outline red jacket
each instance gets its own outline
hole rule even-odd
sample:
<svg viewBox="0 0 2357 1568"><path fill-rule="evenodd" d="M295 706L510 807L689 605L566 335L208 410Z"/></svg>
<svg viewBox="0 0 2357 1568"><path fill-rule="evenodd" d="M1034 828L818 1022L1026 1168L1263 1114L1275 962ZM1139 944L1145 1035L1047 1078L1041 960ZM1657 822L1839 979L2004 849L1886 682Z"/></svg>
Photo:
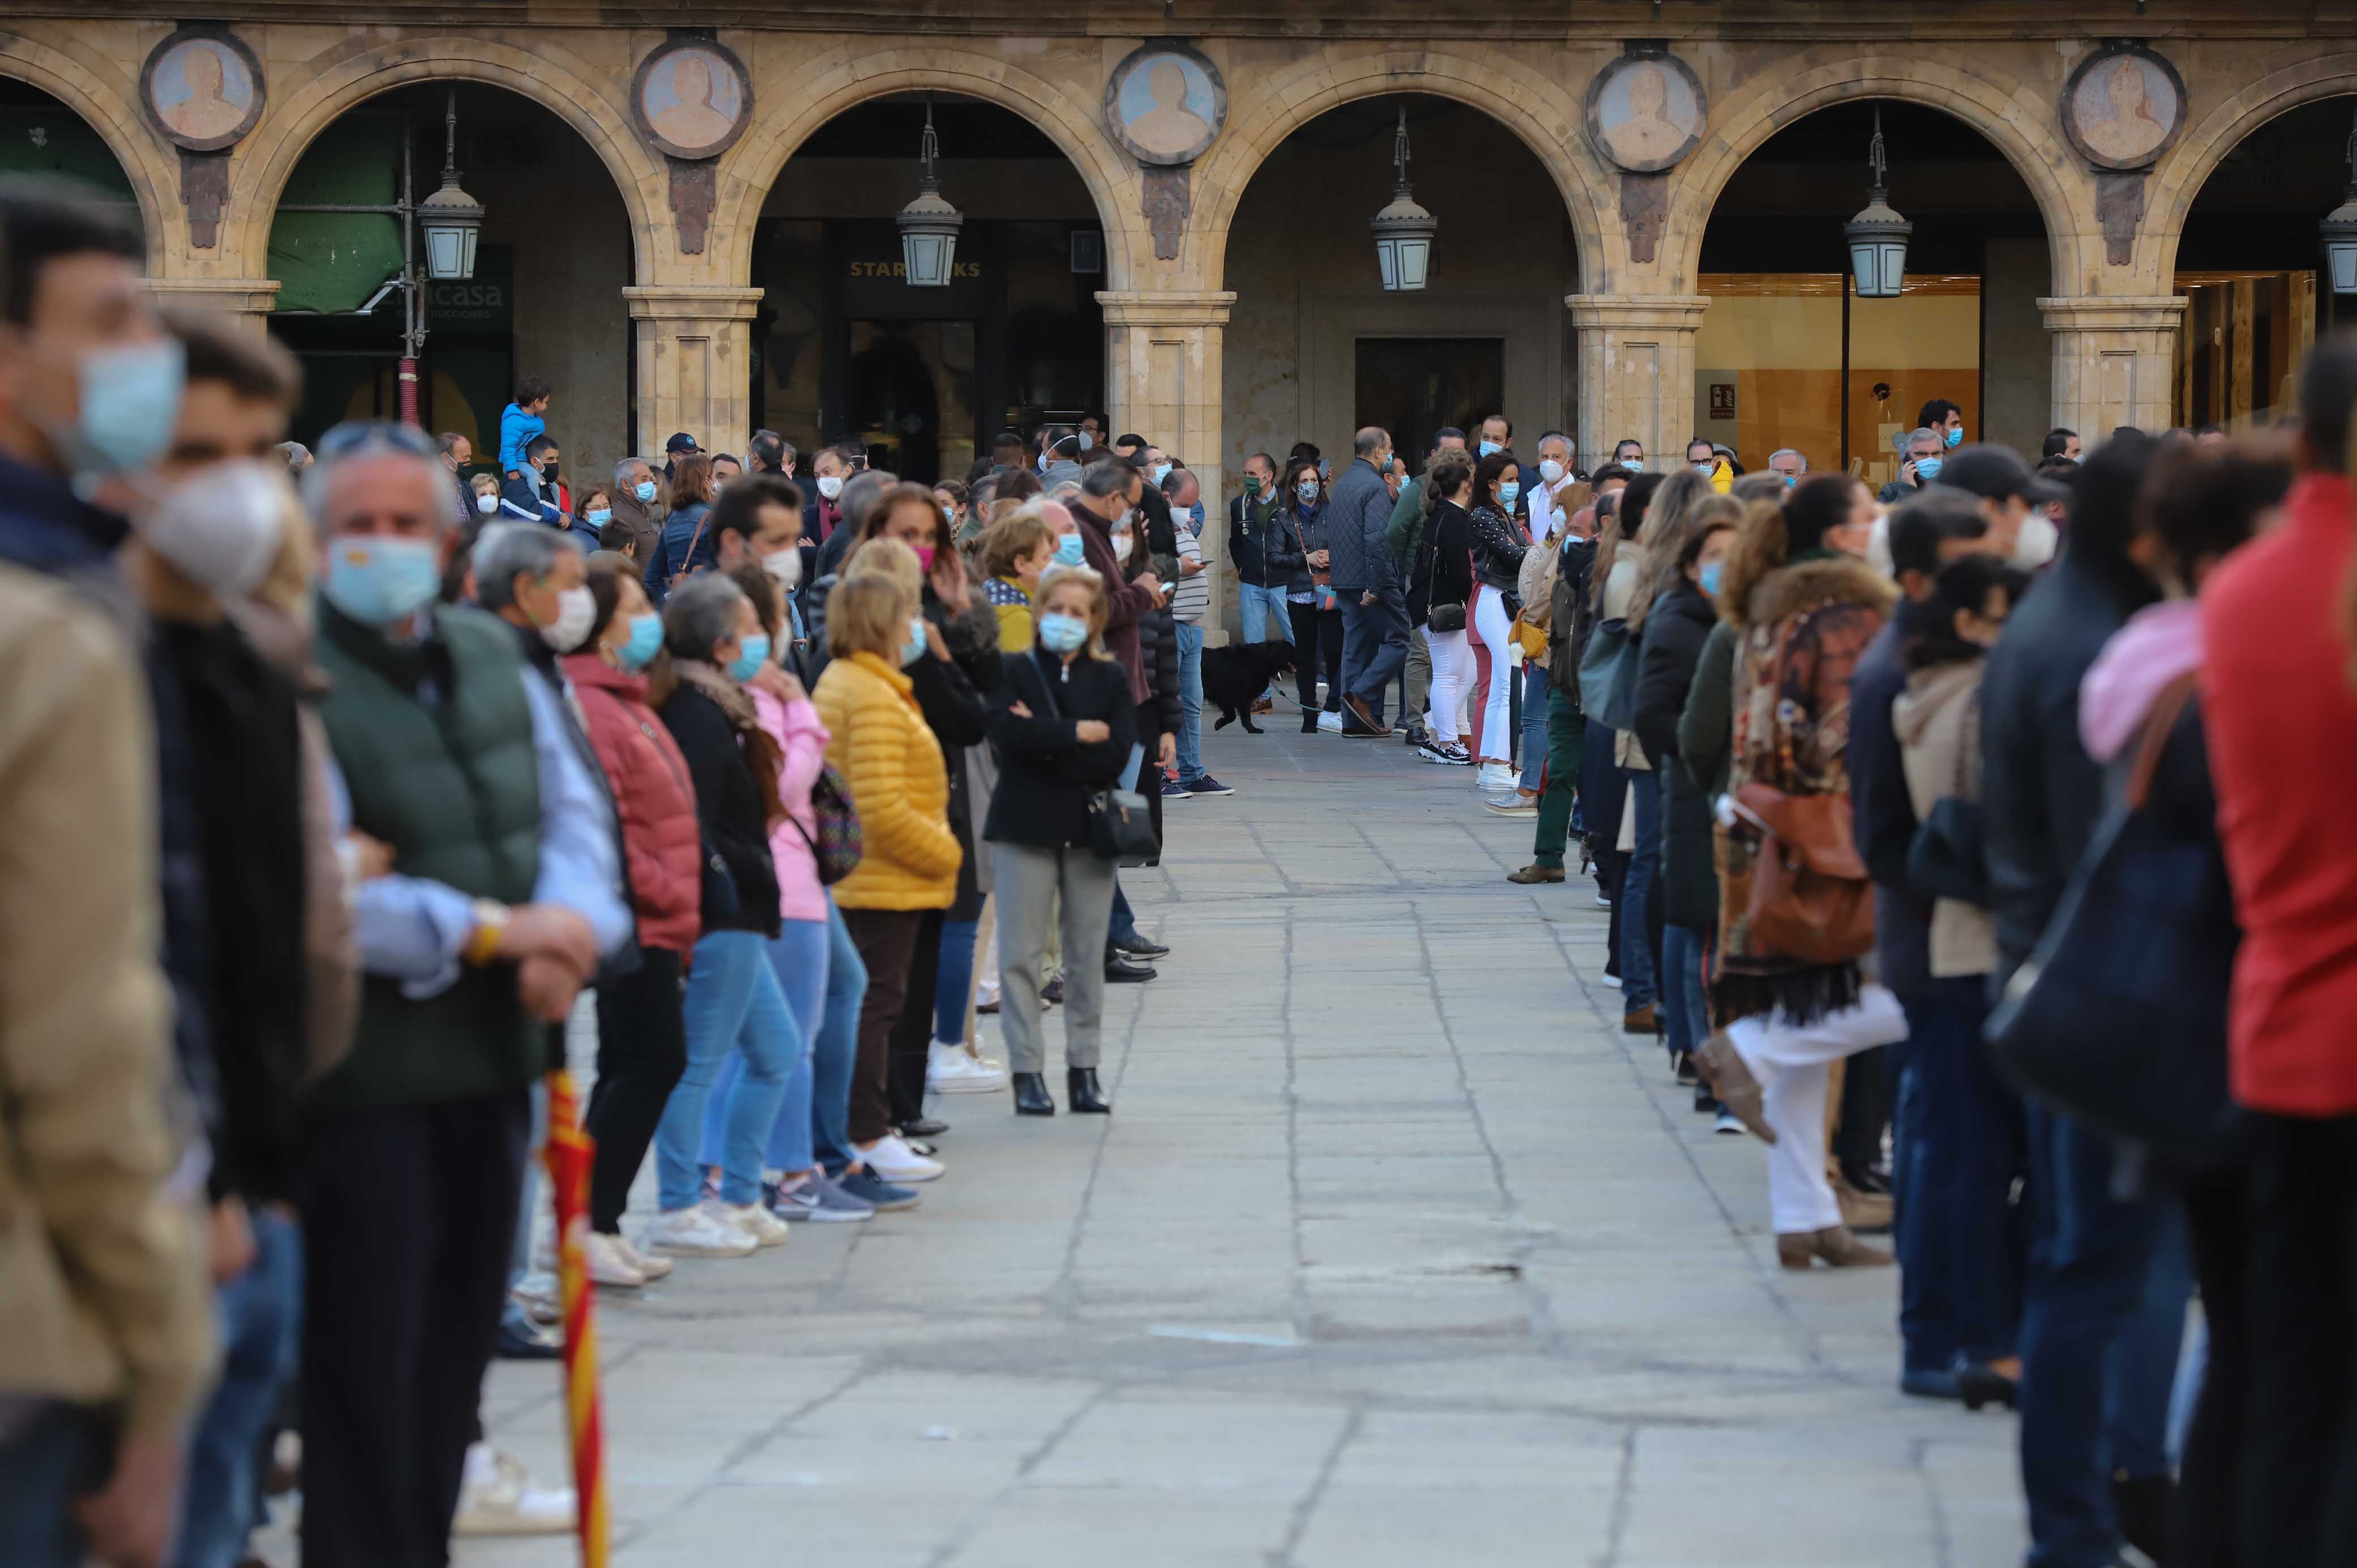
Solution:
<svg viewBox="0 0 2357 1568"><path fill-rule="evenodd" d="M2357 765L2357 699L2349 683L2350 646L2340 626L2340 599L2349 575L2353 526L2351 481L2343 476L2310 473L2298 482L2287 499L2288 522L2234 554L2203 587L2203 709L2225 854L2245 936L2234 972L2231 1049L2233 1093L2244 1105L2279 1114L2330 1118L2357 1113L2357 814L2351 808L2349 782Z"/></svg>
<svg viewBox="0 0 2357 1568"><path fill-rule="evenodd" d="M668 729L646 703L646 681L608 667L595 653L579 653L562 660L586 719L588 735L611 787L619 813L641 945L688 953L701 931L701 835L688 768Z"/></svg>

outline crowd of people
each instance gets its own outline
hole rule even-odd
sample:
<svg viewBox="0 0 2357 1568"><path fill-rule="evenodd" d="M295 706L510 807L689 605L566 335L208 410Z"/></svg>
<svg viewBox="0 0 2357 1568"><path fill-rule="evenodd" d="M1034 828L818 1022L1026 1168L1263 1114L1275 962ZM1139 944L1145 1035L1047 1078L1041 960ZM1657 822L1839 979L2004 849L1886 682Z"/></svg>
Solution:
<svg viewBox="0 0 2357 1568"><path fill-rule="evenodd" d="M2126 1545L2172 1565L2357 1562L2350 1326L2357 1299L2357 1060L2334 1006L2357 998L2357 841L2334 797L2357 745L2350 467L2357 338L2313 354L2292 429L2050 436L2036 467L1928 403L1881 491L1785 448L1756 474L1708 440L1658 472L1633 441L1586 473L1559 431L1519 452L1506 416L1438 432L1413 467L1383 430L1246 460L1220 538L1183 460L1097 419L1006 436L961 480L909 483L848 445L805 456L770 431L726 454L685 433L588 482L567 482L547 383L522 380L487 464L466 435L365 421L285 443L300 379L284 350L222 320L159 312L138 275L143 242L120 214L26 187L0 191L0 799L13 822L0 897L0 1559L236 1568L271 1490L299 1467L307 1563L443 1562L450 1534L569 1529L575 1506L483 1441L481 1385L493 1355L554 1356L545 1189L530 1174L573 1031L595 1027L586 1269L608 1291L787 1243L796 1227L911 1209L949 1170L937 1096L998 1093L1019 1117L1112 1112L1099 1069L1105 987L1157 978L1119 873L1158 860L1165 809L1232 792L1203 768L1206 632L1216 563L1233 568L1251 710L1274 711L1288 670L1304 735L1402 742L1535 833L1522 887L1594 870L1623 1018L1722 1133L1762 1139L1777 1261L1790 1270L1898 1266L1903 1391L2017 1411L2036 1568L2112 1568ZM1050 1083L1047 1019L1061 1016L1065 1074ZM985 1056L976 1017L996 1014L1005 1062Z"/></svg>

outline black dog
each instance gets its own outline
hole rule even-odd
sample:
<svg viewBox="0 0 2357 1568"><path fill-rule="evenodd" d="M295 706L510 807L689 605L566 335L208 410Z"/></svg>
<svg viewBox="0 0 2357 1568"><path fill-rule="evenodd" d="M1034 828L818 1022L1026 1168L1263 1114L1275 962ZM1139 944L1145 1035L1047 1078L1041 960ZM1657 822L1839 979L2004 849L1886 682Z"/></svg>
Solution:
<svg viewBox="0 0 2357 1568"><path fill-rule="evenodd" d="M1252 707L1277 674L1297 669L1297 660L1292 644L1282 641L1246 643L1232 641L1222 647L1206 649L1201 655L1201 678L1205 707L1218 706L1222 715L1212 728L1219 729L1240 718L1247 733L1259 734L1264 732L1252 722Z"/></svg>

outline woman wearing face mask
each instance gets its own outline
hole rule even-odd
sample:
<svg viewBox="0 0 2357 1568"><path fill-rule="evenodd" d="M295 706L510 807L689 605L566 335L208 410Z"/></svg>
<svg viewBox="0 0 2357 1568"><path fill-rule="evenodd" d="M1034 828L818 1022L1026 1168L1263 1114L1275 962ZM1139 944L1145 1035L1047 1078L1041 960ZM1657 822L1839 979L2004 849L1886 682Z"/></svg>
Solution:
<svg viewBox="0 0 2357 1568"><path fill-rule="evenodd" d="M666 644L677 683L660 712L688 768L702 832L724 869L703 871L702 920L682 1002L687 1064L664 1109L656 1134L660 1212L646 1239L651 1250L689 1256L737 1256L785 1240L786 1230L759 1203L763 1153L800 1040L769 960L769 945L779 934L780 891L769 845L770 827L781 818L775 741L761 728L747 685L769 661L770 642L753 604L723 575L705 574L683 584L665 609ZM743 1052L748 1068L728 1099L721 1188L716 1201L699 1202L703 1171L698 1157L705 1109L717 1071L732 1049Z"/></svg>
<svg viewBox="0 0 2357 1568"><path fill-rule="evenodd" d="M1521 490L1519 467L1508 453L1500 450L1480 459L1473 480L1474 504L1469 518L1475 585L1468 618L1469 639L1475 664L1474 721L1470 752L1480 763L1476 771L1477 788L1495 793L1512 793L1518 782L1512 768L1510 637L1515 611L1508 607L1507 596L1514 592L1531 540L1515 518Z"/></svg>
<svg viewBox="0 0 2357 1568"><path fill-rule="evenodd" d="M984 593L997 619L1001 654L1027 653L1036 639L1034 608L1042 575L1055 560L1060 539L1042 510L1022 511L991 526L980 539L978 553L985 576ZM1074 541L1073 554L1080 554L1077 531L1065 513L1065 527Z"/></svg>
<svg viewBox="0 0 2357 1568"><path fill-rule="evenodd" d="M698 453L681 459L674 467L671 481L672 508L643 578L652 602L662 605L679 579L717 564L717 542L708 522L715 492L709 458Z"/></svg>
<svg viewBox="0 0 2357 1568"><path fill-rule="evenodd" d="M942 1165L914 1152L893 1130L892 1042L904 1011L913 1007L930 1016L931 989L911 993L911 974L930 914L937 938L939 915L956 899L963 852L948 819L951 783L942 746L925 720L909 668L931 658L918 598L890 558L906 548L896 543L866 546L829 595L826 618L832 657L813 696L830 737L827 757L843 778L861 820L865 850L857 866L833 892L869 975L863 1003L847 1129L854 1155L888 1183L920 1182L942 1175Z"/></svg>
<svg viewBox="0 0 2357 1568"><path fill-rule="evenodd" d="M500 489L498 480L490 474L478 473L469 481L476 530L497 518L501 505Z"/></svg>
<svg viewBox="0 0 2357 1568"><path fill-rule="evenodd" d="M583 1122L595 1142L587 1260L591 1275L600 1285L632 1287L672 1272L669 1260L641 1254L621 1235L620 1223L631 1186L687 1058L680 990L685 958L701 933L703 864L695 800L686 761L648 703L647 670L662 648L663 622L635 579L593 566L586 579L597 609L585 643L563 663L610 789L624 843L642 963L638 970L597 985L598 1055L597 1080Z"/></svg>
<svg viewBox="0 0 2357 1568"><path fill-rule="evenodd" d="M1444 458L1429 472L1425 489L1431 507L1423 536L1429 563L1430 587L1426 636L1433 665L1429 701L1430 734L1419 752L1428 762L1469 767L1473 757L1459 739L1460 725L1473 682L1474 665L1466 630L1475 583L1472 572L1472 538L1468 508L1473 497L1473 467L1458 453L1454 460Z"/></svg>
<svg viewBox="0 0 2357 1568"><path fill-rule="evenodd" d="M1008 682L994 699L991 735L1007 770L985 824L998 883L1002 1016L1017 1114L1049 1116L1056 1112L1044 1079L1046 1055L1039 998L1052 966L1049 954L1060 907L1063 950L1090 953L1103 941L1114 896L1115 868L1093 851L1087 797L1117 780L1132 752L1135 708L1126 674L1103 646L1107 606L1103 580L1090 568L1057 565L1042 576L1037 648L1009 661ZM1065 1014L1068 1104L1074 1112L1109 1112L1097 1079L1103 982L1095 965L1080 963L1069 974Z"/></svg>
<svg viewBox="0 0 2357 1568"><path fill-rule="evenodd" d="M1326 583L1329 560L1325 511L1326 489L1313 448L1308 455L1289 460L1281 489L1284 499L1281 525L1300 561L1286 595L1295 646L1300 652L1297 678L1303 733L1340 732L1340 661L1343 638L1341 615L1335 595ZM1322 668L1328 691L1322 714L1317 687Z"/></svg>

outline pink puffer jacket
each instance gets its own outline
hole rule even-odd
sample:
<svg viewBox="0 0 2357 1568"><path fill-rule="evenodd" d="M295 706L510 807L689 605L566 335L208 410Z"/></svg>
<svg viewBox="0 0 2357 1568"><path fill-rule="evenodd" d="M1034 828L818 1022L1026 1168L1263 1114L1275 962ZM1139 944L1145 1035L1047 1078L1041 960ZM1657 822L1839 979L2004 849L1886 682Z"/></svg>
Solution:
<svg viewBox="0 0 2357 1568"><path fill-rule="evenodd" d="M818 876L815 857L805 833L815 835L816 824L810 794L823 764L830 734L808 698L787 704L758 687L748 687L755 701L758 723L779 743L781 757L778 794L793 820L772 824L770 841L780 895L780 915L783 919L823 922L827 918L827 895Z"/></svg>

